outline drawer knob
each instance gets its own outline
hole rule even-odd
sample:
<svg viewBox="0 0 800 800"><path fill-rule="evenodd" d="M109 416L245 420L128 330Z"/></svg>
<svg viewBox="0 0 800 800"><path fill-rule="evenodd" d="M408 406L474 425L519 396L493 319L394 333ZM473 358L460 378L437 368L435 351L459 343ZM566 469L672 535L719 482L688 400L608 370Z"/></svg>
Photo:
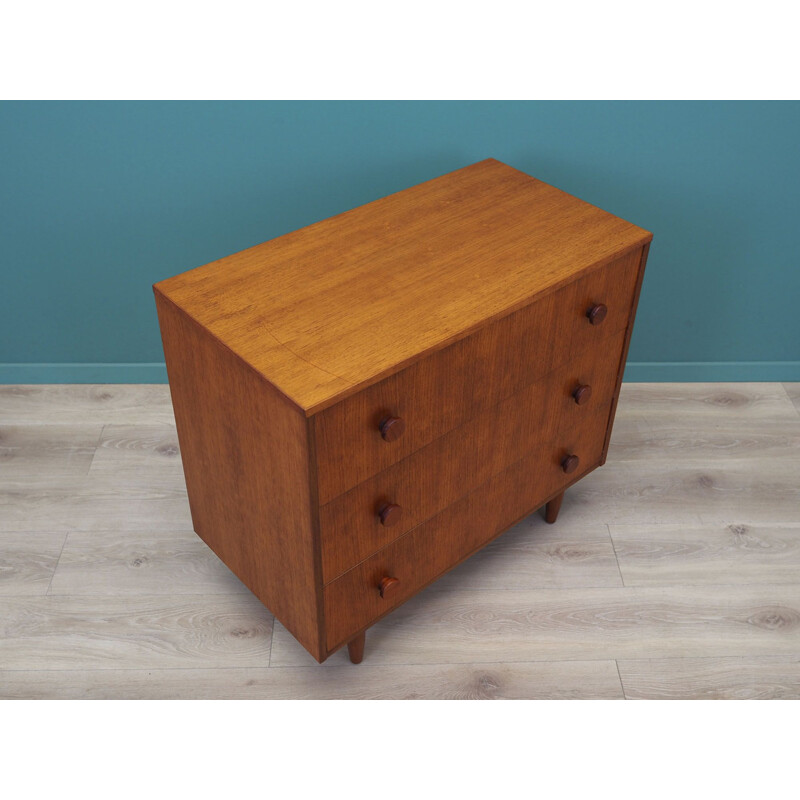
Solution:
<svg viewBox="0 0 800 800"><path fill-rule="evenodd" d="M400 582L396 577L384 576L380 581L378 586L381 598L385 598L393 594L397 588Z"/></svg>
<svg viewBox="0 0 800 800"><path fill-rule="evenodd" d="M402 518L402 508L398 504L387 503L382 505L378 512L378 516L382 525L389 527L397 523Z"/></svg>
<svg viewBox="0 0 800 800"><path fill-rule="evenodd" d="M379 427L382 438L388 442L393 442L400 438L404 432L405 428L405 423L402 418L390 416L381 421Z"/></svg>
<svg viewBox="0 0 800 800"><path fill-rule="evenodd" d="M590 400L592 392L591 386L581 384L576 387L573 392L572 395L576 404L581 405L585 405Z"/></svg>
<svg viewBox="0 0 800 800"><path fill-rule="evenodd" d="M606 305L599 303L601 304L596 304L590 307L586 313L587 317L591 325L600 325L606 317L608 309Z"/></svg>
<svg viewBox="0 0 800 800"><path fill-rule="evenodd" d="M564 473L569 474L573 472L578 468L579 464L579 456L571 454L562 459L561 466Z"/></svg>

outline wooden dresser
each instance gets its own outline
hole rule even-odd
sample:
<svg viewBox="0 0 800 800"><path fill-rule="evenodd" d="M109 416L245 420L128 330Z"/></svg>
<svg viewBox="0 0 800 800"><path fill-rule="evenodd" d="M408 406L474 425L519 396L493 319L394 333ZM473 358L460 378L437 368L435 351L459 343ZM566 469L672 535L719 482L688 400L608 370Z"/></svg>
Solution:
<svg viewBox="0 0 800 800"><path fill-rule="evenodd" d="M319 662L347 643L354 663L362 659L366 628L531 512L545 505L547 522L555 521L565 489L604 462L651 234L646 231L491 158L158 283L154 288L194 528L198 534Z"/></svg>

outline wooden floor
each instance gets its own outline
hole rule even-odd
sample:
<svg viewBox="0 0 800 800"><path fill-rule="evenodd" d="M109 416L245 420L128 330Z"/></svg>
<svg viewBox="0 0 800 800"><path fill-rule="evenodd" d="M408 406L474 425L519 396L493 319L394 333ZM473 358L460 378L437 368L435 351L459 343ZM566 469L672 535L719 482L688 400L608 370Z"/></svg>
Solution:
<svg viewBox="0 0 800 800"><path fill-rule="evenodd" d="M624 384L607 464L567 493L558 523L548 527L536 513L370 630L363 664L351 666L342 651L319 667L192 532L167 386L0 386L0 698L800 698L800 384Z"/></svg>

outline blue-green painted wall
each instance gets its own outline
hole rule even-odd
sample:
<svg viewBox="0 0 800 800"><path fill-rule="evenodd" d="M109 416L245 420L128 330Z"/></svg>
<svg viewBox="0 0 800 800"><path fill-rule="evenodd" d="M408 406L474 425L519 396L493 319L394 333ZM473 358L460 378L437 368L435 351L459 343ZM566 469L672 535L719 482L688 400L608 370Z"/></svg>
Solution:
<svg viewBox="0 0 800 800"><path fill-rule="evenodd" d="M151 283L492 155L655 233L625 379L654 380L800 380L800 102L537 102L8 102L0 104L0 382L163 381L162 356Z"/></svg>

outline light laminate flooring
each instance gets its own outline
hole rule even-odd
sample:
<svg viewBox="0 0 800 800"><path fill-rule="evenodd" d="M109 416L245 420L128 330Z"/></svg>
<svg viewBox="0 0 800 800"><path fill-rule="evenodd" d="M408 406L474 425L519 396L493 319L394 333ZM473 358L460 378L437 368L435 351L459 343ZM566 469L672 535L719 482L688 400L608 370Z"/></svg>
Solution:
<svg viewBox="0 0 800 800"><path fill-rule="evenodd" d="M319 666L192 531L168 387L155 385L0 386L0 698L372 698L491 699L800 698L800 383L624 384L607 463L567 492L558 522L550 527L535 513L369 630L364 663L351 666L343 649Z"/></svg>

